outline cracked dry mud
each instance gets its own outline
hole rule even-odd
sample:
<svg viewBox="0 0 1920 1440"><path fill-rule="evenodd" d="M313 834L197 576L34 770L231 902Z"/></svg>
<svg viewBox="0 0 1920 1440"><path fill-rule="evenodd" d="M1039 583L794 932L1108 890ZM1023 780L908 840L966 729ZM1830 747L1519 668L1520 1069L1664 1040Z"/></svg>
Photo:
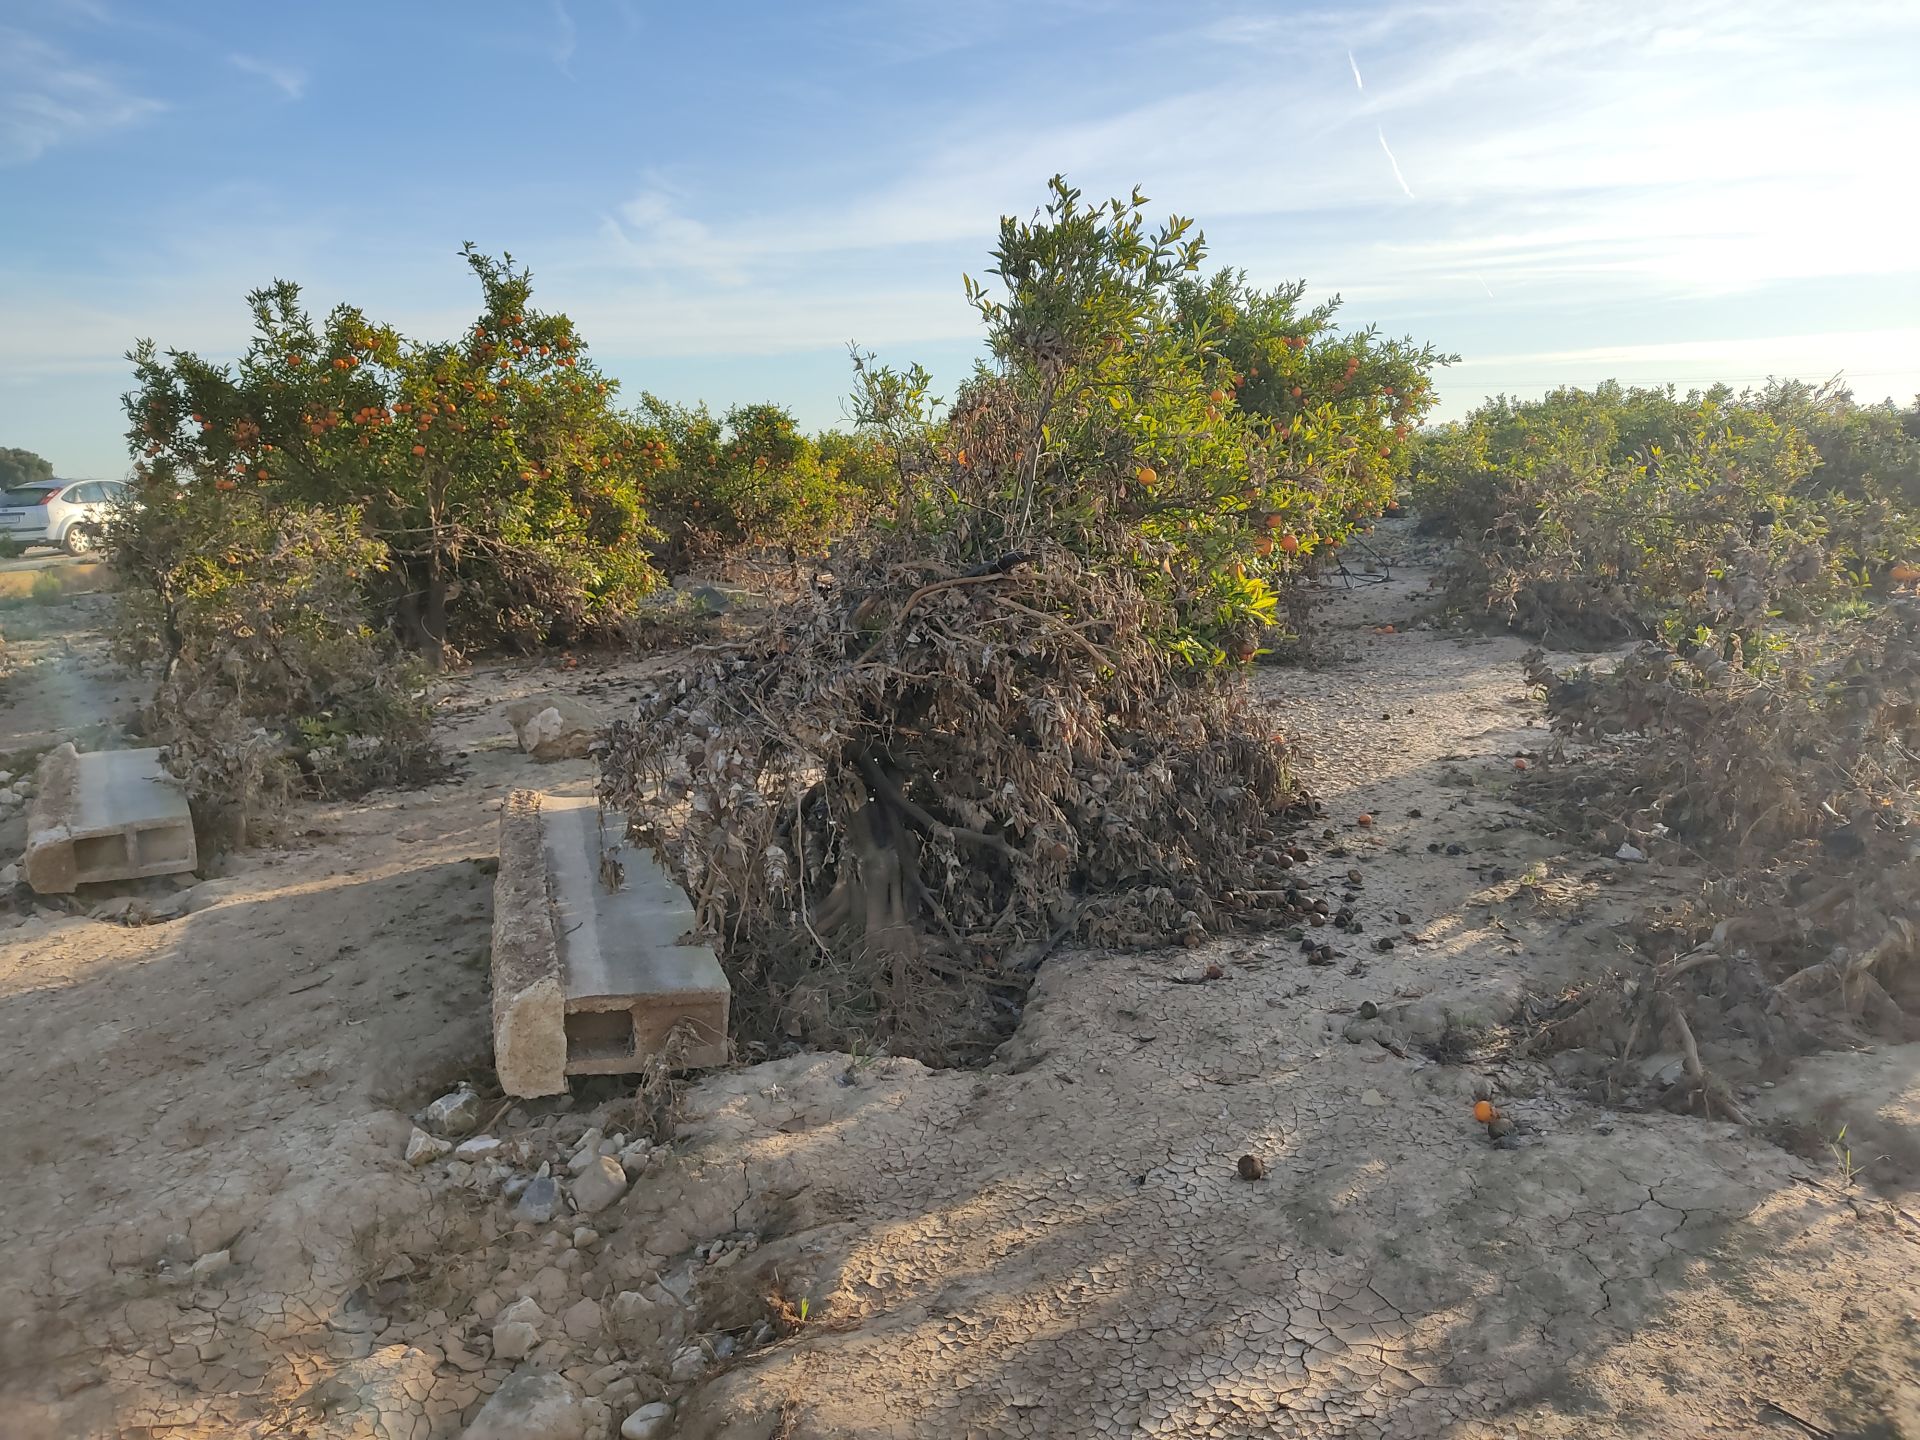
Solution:
<svg viewBox="0 0 1920 1440"><path fill-rule="evenodd" d="M1520 643L1403 630L1421 601L1418 577L1331 597L1332 658L1315 669L1262 672L1279 723L1300 738L1335 840L1309 839L1309 874L1353 895L1362 934L1317 930L1341 955L1319 968L1277 935L1149 954L1061 953L1044 968L1017 1033L986 1071L937 1073L902 1059L808 1055L710 1076L688 1091L682 1133L574 1246L575 1219L516 1225L507 1205L400 1159L412 1110L482 1042L486 884L473 885L503 787L530 767L496 748L498 700L536 682L522 671L477 678L454 735L477 748L465 782L313 814L326 835L245 864L218 905L171 925L128 930L64 918L0 932L0 1058L9 1080L1 1140L15 1167L0 1196L0 1435L454 1437L516 1365L489 1355L492 1317L526 1295L551 1319L526 1364L567 1375L601 1436L642 1400L675 1402L674 1437L1222 1436L1755 1436L1920 1434L1920 1228L1910 1219L1913 1166L1882 1177L1898 1205L1726 1124L1594 1107L1541 1064L1450 1064L1449 1033L1502 1020L1527 988L1550 991L1613 962L1610 925L1685 879L1564 851L1505 798L1513 754L1545 740L1519 675ZM1920 1049L1824 1059L1805 1116L1826 1125L1836 1104L1912 1146ZM500 1134L556 1155L592 1119L533 1106ZM176 1234L191 1257L226 1248L228 1263L186 1288L159 1283L160 1260ZM1470 1116L1476 1077L1523 1129L1498 1149ZM756 1346L774 1294L807 1319ZM751 1235L708 1263L694 1248ZM1262 1158L1265 1178L1242 1180L1237 1160Z"/></svg>

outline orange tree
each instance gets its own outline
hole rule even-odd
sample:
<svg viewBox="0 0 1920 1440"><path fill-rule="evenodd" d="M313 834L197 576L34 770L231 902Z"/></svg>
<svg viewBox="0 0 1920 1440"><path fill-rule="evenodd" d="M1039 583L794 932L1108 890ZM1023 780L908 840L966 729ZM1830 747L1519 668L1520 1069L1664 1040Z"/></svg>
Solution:
<svg viewBox="0 0 1920 1440"><path fill-rule="evenodd" d="M1337 301L1300 313L1301 284L1260 293L1231 271L1202 282L1203 239L1183 217L1148 231L1142 195L1091 206L1056 176L1044 216L1003 220L993 269L1002 293L967 280L1001 369L961 392L950 418L949 456L958 484L922 486L921 494L939 509L941 493L957 497L951 522L986 544L1017 548L1041 533L1089 556L1125 557L1146 579L1151 597L1170 602L1168 643L1190 661L1251 658L1276 616L1276 588L1319 546L1337 543L1389 503L1412 425L1432 405L1431 369L1451 358L1407 341L1382 342L1372 330L1341 334L1332 323ZM990 393L1019 418L981 427L981 401ZM897 376L861 376L869 390Z"/></svg>
<svg viewBox="0 0 1920 1440"><path fill-rule="evenodd" d="M660 563L675 572L697 563L712 563L754 548L773 547L791 553L820 551L886 497L890 478L881 443L870 437L803 433L786 409L767 403L734 407L718 418L704 406L683 407L650 394L643 396L638 414L664 446L662 462L649 484L649 517L665 539Z"/></svg>
<svg viewBox="0 0 1920 1440"><path fill-rule="evenodd" d="M1341 544L1355 528L1386 511L1405 472L1413 430L1434 404L1431 370L1456 358L1406 339L1382 339L1375 328L1343 332L1335 324L1339 298L1304 308L1304 280L1263 291L1249 285L1244 273L1225 269L1206 281L1188 276L1174 285L1170 302L1177 321L1202 340L1204 362L1217 388L1224 388L1273 449L1277 469L1295 478L1264 497L1302 555Z"/></svg>
<svg viewBox="0 0 1920 1440"><path fill-rule="evenodd" d="M436 665L455 647L584 637L618 620L657 579L645 555L644 481L665 457L661 439L614 407L614 385L592 368L570 319L533 310L529 274L467 248L463 252L482 288L482 310L468 332L449 342L416 343L343 304L319 327L302 307L297 286L283 281L249 296L256 331L247 353L232 367L142 341L131 354L139 387L126 398L139 507L128 520L148 572L129 578L164 593L211 512L240 500L269 513L287 506L356 511L383 558L359 571L370 608Z"/></svg>
<svg viewBox="0 0 1920 1440"><path fill-rule="evenodd" d="M1180 313L1179 289L1204 259L1200 235L1182 218L1150 226L1140 194L1093 206L1057 178L1043 213L1002 222L989 284L966 281L993 352L936 417L924 369L894 370L856 352L854 418L886 442L900 501L837 545L822 582L755 633L701 658L684 680L651 693L609 734L600 787L682 882L732 974L736 1032L768 1046L874 1039L945 1064L990 1048L1033 965L1070 934L1101 946L1190 942L1236 926L1299 923L1307 897L1287 882L1286 830L1305 811L1280 738L1232 661L1252 658L1273 633L1277 583L1300 562L1281 537L1336 532L1373 501L1335 445L1305 439L1237 399L1228 325ZM1414 383L1433 356L1407 348L1383 384ZM1343 411L1329 400L1326 433Z"/></svg>

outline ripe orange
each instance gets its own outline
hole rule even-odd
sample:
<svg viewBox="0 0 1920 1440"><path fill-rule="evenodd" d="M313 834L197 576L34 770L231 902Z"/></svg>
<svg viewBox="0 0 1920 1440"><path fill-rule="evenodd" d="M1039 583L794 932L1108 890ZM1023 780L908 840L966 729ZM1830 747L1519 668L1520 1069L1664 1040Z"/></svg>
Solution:
<svg viewBox="0 0 1920 1440"><path fill-rule="evenodd" d="M426 447L422 444L415 444L412 448L412 454L416 456L424 456L426 452Z"/></svg>
<svg viewBox="0 0 1920 1440"><path fill-rule="evenodd" d="M1373 817L1370 813L1362 812L1357 818L1356 823L1362 827L1371 827L1373 823Z"/></svg>
<svg viewBox="0 0 1920 1440"><path fill-rule="evenodd" d="M1210 398L1215 405L1224 404L1228 397L1227 392L1223 389L1216 387L1210 393Z"/></svg>
<svg viewBox="0 0 1920 1440"><path fill-rule="evenodd" d="M1300 542L1297 536L1289 532L1280 537L1279 545L1283 552L1291 554L1297 552L1300 547Z"/></svg>
<svg viewBox="0 0 1920 1440"><path fill-rule="evenodd" d="M1300 398L1303 392L1301 386L1292 386L1289 394L1294 398Z"/></svg>
<svg viewBox="0 0 1920 1440"><path fill-rule="evenodd" d="M1529 761L1524 758L1516 757L1513 761L1513 768L1517 771L1524 772L1530 769Z"/></svg>
<svg viewBox="0 0 1920 1440"><path fill-rule="evenodd" d="M1479 1123L1486 1124L1490 1123L1499 1116L1499 1111L1491 1102L1483 1099L1476 1102L1473 1108L1474 1117Z"/></svg>
<svg viewBox="0 0 1920 1440"><path fill-rule="evenodd" d="M1256 553L1262 556L1269 556L1273 549L1273 542L1267 535L1261 535L1255 540L1254 545Z"/></svg>
<svg viewBox="0 0 1920 1440"><path fill-rule="evenodd" d="M1157 483L1158 475L1154 468L1150 466L1142 465L1136 473L1138 481L1142 486L1150 489Z"/></svg>

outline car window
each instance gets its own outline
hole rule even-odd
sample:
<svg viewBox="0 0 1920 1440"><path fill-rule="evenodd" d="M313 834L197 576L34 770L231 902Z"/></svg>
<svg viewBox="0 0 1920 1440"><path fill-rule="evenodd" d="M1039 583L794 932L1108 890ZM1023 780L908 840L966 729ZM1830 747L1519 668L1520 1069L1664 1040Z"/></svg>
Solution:
<svg viewBox="0 0 1920 1440"><path fill-rule="evenodd" d="M91 484L67 485L60 493L58 498L64 503L77 505L89 503L95 498L94 493L97 487Z"/></svg>
<svg viewBox="0 0 1920 1440"><path fill-rule="evenodd" d="M0 492L0 504L8 507L31 506L40 504L46 496L48 490L44 487L33 487Z"/></svg>

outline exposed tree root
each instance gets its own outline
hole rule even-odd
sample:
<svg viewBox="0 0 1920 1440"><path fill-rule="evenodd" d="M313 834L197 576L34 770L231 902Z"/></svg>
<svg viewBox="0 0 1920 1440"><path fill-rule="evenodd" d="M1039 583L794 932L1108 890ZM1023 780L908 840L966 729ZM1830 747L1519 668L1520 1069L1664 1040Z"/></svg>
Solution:
<svg viewBox="0 0 1920 1440"><path fill-rule="evenodd" d="M614 730L602 790L684 881L704 925L721 938L735 983L740 1038L751 1045L880 1043L942 1062L978 1055L1008 1030L1038 959L1072 936L1106 945L1191 943L1215 930L1292 921L1305 901L1284 887L1283 829L1311 806L1295 787L1279 742L1248 707L1237 680L1182 668L1154 638L1149 605L1123 574L1097 572L1058 550L1011 557L977 573L942 573L938 561L889 554L883 546L783 611L754 639L716 653Z"/></svg>

